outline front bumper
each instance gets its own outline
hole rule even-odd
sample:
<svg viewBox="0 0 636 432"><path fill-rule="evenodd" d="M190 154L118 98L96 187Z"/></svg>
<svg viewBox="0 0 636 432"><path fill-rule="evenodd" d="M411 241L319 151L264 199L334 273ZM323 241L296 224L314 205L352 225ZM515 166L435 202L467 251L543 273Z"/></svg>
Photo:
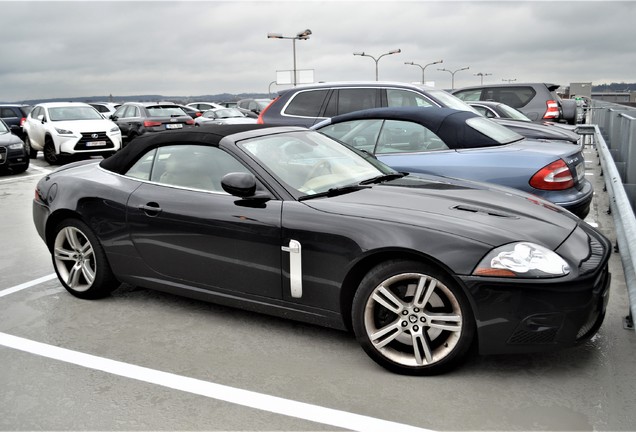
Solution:
<svg viewBox="0 0 636 432"><path fill-rule="evenodd" d="M18 149L11 149L7 147L0 147L0 169L5 168L23 167L29 163L29 157L23 147Z"/></svg>
<svg viewBox="0 0 636 432"><path fill-rule="evenodd" d="M557 251L564 257L568 257L573 270L571 274L562 278L534 280L470 277L462 278L472 298L478 332L479 350L483 354L523 353L549 351L577 345L593 336L602 324L608 302L611 277L607 263L611 249L609 241L595 231L580 225Z"/></svg>
<svg viewBox="0 0 636 432"><path fill-rule="evenodd" d="M70 135L59 135L54 138L59 149L59 154L94 154L111 153L120 149L122 145L122 137L120 131L112 132L105 132L84 132L80 134Z"/></svg>

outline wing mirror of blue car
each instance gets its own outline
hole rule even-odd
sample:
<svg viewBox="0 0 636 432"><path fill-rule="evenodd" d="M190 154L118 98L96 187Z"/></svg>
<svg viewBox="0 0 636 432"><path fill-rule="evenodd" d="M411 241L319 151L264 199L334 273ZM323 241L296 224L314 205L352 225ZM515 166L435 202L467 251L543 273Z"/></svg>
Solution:
<svg viewBox="0 0 636 432"><path fill-rule="evenodd" d="M272 198L270 194L266 193L257 193L256 189L257 187L256 180L253 174L241 172L227 173L222 179L221 183L223 190L234 196L248 200L266 201Z"/></svg>

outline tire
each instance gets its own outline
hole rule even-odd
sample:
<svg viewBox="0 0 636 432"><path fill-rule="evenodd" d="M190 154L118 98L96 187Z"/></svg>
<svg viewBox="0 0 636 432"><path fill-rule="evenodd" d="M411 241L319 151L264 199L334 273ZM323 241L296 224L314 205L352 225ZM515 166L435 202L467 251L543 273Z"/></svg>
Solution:
<svg viewBox="0 0 636 432"><path fill-rule="evenodd" d="M28 153L30 159L36 159L38 151L32 148L30 140L30 138L26 134L24 141L27 153Z"/></svg>
<svg viewBox="0 0 636 432"><path fill-rule="evenodd" d="M61 283L72 295L84 299L96 299L108 296L118 285L110 267L100 242L91 229L82 221L75 219L67 219L59 223L55 229L52 248L52 259L54 268Z"/></svg>
<svg viewBox="0 0 636 432"><path fill-rule="evenodd" d="M451 277L435 267L420 262L393 260L381 264L372 269L362 280L354 297L352 308L352 324L357 340L365 351L376 363L393 372L408 375L434 375L446 372L454 367L466 357L475 335L475 321L469 302L461 288Z"/></svg>
<svg viewBox="0 0 636 432"><path fill-rule="evenodd" d="M50 137L46 139L43 151L45 161L51 165L59 165L61 162L61 156L56 153L54 144Z"/></svg>

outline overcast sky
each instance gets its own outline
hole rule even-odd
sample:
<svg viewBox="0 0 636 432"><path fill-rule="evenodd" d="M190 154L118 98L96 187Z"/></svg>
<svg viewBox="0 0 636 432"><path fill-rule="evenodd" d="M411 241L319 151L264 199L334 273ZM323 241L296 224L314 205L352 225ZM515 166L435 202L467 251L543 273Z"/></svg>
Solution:
<svg viewBox="0 0 636 432"><path fill-rule="evenodd" d="M40 98L154 94L181 96L209 94L276 91L290 86L273 84L279 71L293 69L292 40L267 39L270 32L291 36L311 28L310 39L296 42L297 69L313 70L315 81L375 80L375 60L352 55L363 51L375 57L398 48L402 53L383 57L379 62L379 80L421 82L422 70L405 62L424 64L443 59L443 64L427 67L425 79L440 88L451 88L451 74L436 68L455 70L467 66L471 69L455 73L455 87L479 84L481 72L485 83L500 83L504 80L551 82L564 85L574 82L610 83L615 82L636 82L636 2L584 1L485 2L379 1L214 1L128 2L123 1L101 2L0 2L0 101L16 101Z"/></svg>

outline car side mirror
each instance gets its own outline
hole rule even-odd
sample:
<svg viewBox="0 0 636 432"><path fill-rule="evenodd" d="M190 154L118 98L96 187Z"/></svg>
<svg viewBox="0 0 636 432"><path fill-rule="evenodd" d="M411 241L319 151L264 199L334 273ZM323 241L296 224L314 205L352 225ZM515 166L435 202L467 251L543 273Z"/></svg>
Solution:
<svg viewBox="0 0 636 432"><path fill-rule="evenodd" d="M109 120L116 121L118 120L118 116L112 115L109 118L111 119Z"/></svg>
<svg viewBox="0 0 636 432"><path fill-rule="evenodd" d="M231 195L245 199L256 200L268 200L272 198L269 194L256 194L256 179L254 175L250 173L239 172L227 173L222 179L221 183L223 190Z"/></svg>

